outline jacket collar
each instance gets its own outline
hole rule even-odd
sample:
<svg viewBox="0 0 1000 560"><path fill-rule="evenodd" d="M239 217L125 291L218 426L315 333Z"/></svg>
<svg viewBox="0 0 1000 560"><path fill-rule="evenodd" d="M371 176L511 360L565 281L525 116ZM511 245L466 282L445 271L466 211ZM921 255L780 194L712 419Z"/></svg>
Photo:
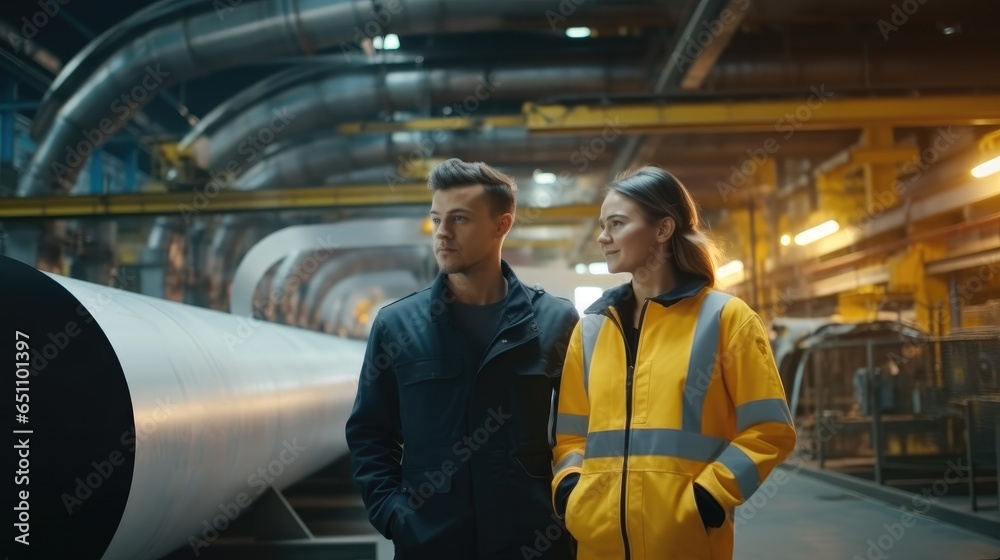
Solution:
<svg viewBox="0 0 1000 560"><path fill-rule="evenodd" d="M533 293L529 293L529 289L521 284L511 268L505 261L501 260L501 273L507 281L507 293L504 307L505 311L502 323L510 323L532 312ZM445 274L439 273L431 285L429 313L431 321L437 321L442 315L446 315L447 304L454 302L454 295L448 287Z"/></svg>
<svg viewBox="0 0 1000 560"><path fill-rule="evenodd" d="M682 276L677 286L665 293L652 298L653 301L665 306L669 306L681 300L695 295L708 285L708 281L703 277L689 274ZM625 304L633 305L634 294L631 282L614 287L604 292L600 298L585 310L585 314L599 314L609 307L621 308Z"/></svg>

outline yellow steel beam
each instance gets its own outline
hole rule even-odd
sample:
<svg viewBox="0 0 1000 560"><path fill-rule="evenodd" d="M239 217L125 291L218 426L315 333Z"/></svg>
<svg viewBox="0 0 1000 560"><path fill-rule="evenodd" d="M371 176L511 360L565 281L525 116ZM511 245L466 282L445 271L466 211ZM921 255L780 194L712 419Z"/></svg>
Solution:
<svg viewBox="0 0 1000 560"><path fill-rule="evenodd" d="M858 128L872 124L884 124L893 126L1000 125L1000 95L941 96L858 99L839 99L817 87L804 99L781 101L599 105L540 105L527 102L523 107L528 129L534 132L569 132L594 131L616 135L624 132L675 131L756 132L777 132L780 140L799 130L826 130Z"/></svg>
<svg viewBox="0 0 1000 560"><path fill-rule="evenodd" d="M879 215L897 204L899 200L899 194L895 184L899 173L899 167L904 161L895 161L887 163L870 163L863 165L866 194L866 208L874 215ZM894 148L894 134L892 128L884 125L872 125L864 128L861 141L863 149L884 150L890 150Z"/></svg>
<svg viewBox="0 0 1000 560"><path fill-rule="evenodd" d="M850 163L857 165L900 165L915 158L919 158L920 154L919 149L915 146L894 146L886 148L865 148L861 147L851 150L850 157Z"/></svg>
<svg viewBox="0 0 1000 560"><path fill-rule="evenodd" d="M368 133L412 131L460 130L469 129L510 128L523 128L525 124L525 115L509 115L471 118L472 117L458 117L424 118L398 122L352 122L339 125L336 130L338 134L345 135Z"/></svg>
<svg viewBox="0 0 1000 560"><path fill-rule="evenodd" d="M103 196L73 196L20 198L16 197L0 199L0 219L99 217L103 216L217 213L248 211L268 211L366 206L429 204L433 193L424 183L407 183L393 186L371 185L276 189L253 191L220 191L213 194L199 191L134 193ZM568 205L547 207L520 207L517 219L533 223L576 219L598 216L600 209L597 205Z"/></svg>
<svg viewBox="0 0 1000 560"><path fill-rule="evenodd" d="M199 191L134 193L100 196L80 196L8 198L0 200L0 219L49 217L60 218L114 215L182 214L213 213L258 210L272 210L396 204L424 204L429 202L432 194L422 182L390 186L382 185L369 185L333 187L273 189L254 191Z"/></svg>
<svg viewBox="0 0 1000 560"><path fill-rule="evenodd" d="M544 207L518 207L516 219L519 225L528 225L537 221L544 221L548 222L564 220L569 221L591 218L597 218L600 214L601 205L593 204L575 204Z"/></svg>

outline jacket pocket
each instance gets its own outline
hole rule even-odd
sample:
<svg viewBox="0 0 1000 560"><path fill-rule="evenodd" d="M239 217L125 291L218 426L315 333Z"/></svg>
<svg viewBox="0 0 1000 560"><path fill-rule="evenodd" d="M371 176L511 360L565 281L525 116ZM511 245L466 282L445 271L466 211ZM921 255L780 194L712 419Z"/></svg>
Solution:
<svg viewBox="0 0 1000 560"><path fill-rule="evenodd" d="M402 494L405 498L404 504L397 509L397 517L393 525L393 536L397 547L408 548L427 545L438 542L448 534L456 523L454 516L455 504L451 495L453 473L447 473L441 468L404 468Z"/></svg>
<svg viewBox="0 0 1000 560"><path fill-rule="evenodd" d="M515 374L521 376L543 376L550 379L558 378L561 374L562 368L562 363L554 363L550 364L546 358L541 360L522 360L520 364L513 369Z"/></svg>
<svg viewBox="0 0 1000 560"><path fill-rule="evenodd" d="M441 356L433 356L407 361L396 365L396 371L397 379L400 385L408 386L428 381L452 379L460 376L460 369L455 361L447 359Z"/></svg>
<svg viewBox="0 0 1000 560"><path fill-rule="evenodd" d="M530 477L540 479L551 480L552 476L552 464L551 453L546 452L544 453L533 453L515 457L516 460L522 468Z"/></svg>
<svg viewBox="0 0 1000 560"><path fill-rule="evenodd" d="M583 473L568 499L565 517L565 524L568 530L579 543L580 552L586 551L587 557L604 558L615 558L622 557L624 553L620 522L620 509L618 499L620 492L621 472Z"/></svg>
<svg viewBox="0 0 1000 560"><path fill-rule="evenodd" d="M670 472L644 471L643 475L641 520L644 546L647 557L664 559L707 560L713 558L711 543L696 504L692 476L687 474Z"/></svg>
<svg viewBox="0 0 1000 560"><path fill-rule="evenodd" d="M463 390L464 381L457 360L449 357L435 356L398 363L395 368L399 395L399 407L405 448L415 450L411 455L414 464L423 465L428 463L424 451L431 448L452 444L459 439L464 428L467 405Z"/></svg>
<svg viewBox="0 0 1000 560"><path fill-rule="evenodd" d="M429 498L435 494L446 494L451 492L452 480L453 473L446 473L444 468L428 468L424 469L416 468L406 468L403 473L404 489L412 495L417 495L425 498Z"/></svg>

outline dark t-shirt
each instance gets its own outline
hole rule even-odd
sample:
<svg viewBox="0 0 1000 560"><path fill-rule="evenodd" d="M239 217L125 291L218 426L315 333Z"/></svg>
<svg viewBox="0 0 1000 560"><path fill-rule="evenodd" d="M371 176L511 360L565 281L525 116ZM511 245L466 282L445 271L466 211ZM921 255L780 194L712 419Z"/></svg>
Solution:
<svg viewBox="0 0 1000 560"><path fill-rule="evenodd" d="M622 325L623 333L631 353L633 360L637 352L638 338L638 329L634 328L635 315L637 312L635 298L631 296L618 304L617 309Z"/></svg>
<svg viewBox="0 0 1000 560"><path fill-rule="evenodd" d="M450 304L451 321L454 328L462 338L453 350L462 354L462 370L474 372L478 370L486 351L495 335L504 310L507 297L486 305L476 305L454 302Z"/></svg>

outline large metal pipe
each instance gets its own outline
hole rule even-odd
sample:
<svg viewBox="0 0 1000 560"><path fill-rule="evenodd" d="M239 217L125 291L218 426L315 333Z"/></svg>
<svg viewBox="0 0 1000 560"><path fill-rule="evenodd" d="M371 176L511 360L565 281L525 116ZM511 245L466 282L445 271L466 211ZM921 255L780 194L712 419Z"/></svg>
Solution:
<svg viewBox="0 0 1000 560"><path fill-rule="evenodd" d="M194 130L182 140L182 144L193 146L196 163L213 171L236 167L244 171L259 159L268 144L320 130L326 131L345 121L371 119L380 112L405 111L431 106L454 105L453 116L477 115L481 105L501 101L519 101L551 95L572 94L618 94L639 92L645 85L646 73L629 60L599 64L589 63L580 65L552 64L547 65L457 68L417 68L386 71L377 67L327 77L278 90L236 114L221 112L217 121L210 124L214 134L198 138ZM287 84L286 80L278 79L279 84Z"/></svg>
<svg viewBox="0 0 1000 560"><path fill-rule="evenodd" d="M198 538L210 545L213 538L206 528L236 516L269 485L281 490L347 453L344 428L353 401L365 344L193 307L45 273L10 258L0 257L2 329L24 343L15 359L27 364L16 373L31 401L24 401L24 421L14 427L33 433L16 434L30 449L24 468L30 470L30 482L24 481L32 558L156 559Z"/></svg>
<svg viewBox="0 0 1000 560"><path fill-rule="evenodd" d="M388 26L396 34L443 33L470 30L488 31L507 28L550 29L546 11L557 13L565 0L398 0L394 2L347 0L304 0L298 3L281 0L247 2L223 13L203 13L180 19L151 30L124 45L92 72L59 109L33 157L20 183L20 192L31 195L47 194L60 185L70 185L91 152L132 118L134 113L167 87L218 71L279 56L308 54L342 44L358 49L358 45L347 43L383 33ZM594 0L577 5L572 3L574 24L583 25L608 17L607 7L615 3L608 0ZM630 15L657 12L656 2L642 2ZM42 112L52 111L47 105Z"/></svg>
<svg viewBox="0 0 1000 560"><path fill-rule="evenodd" d="M522 129L497 129L486 131L439 131L424 133L405 132L345 137L341 136L319 135L280 147L260 161L234 183L234 189L255 189L318 185L330 175L392 163L404 168L436 157L442 159L453 157L467 160L486 159L498 164L497 157L506 163L535 162L541 164L562 161L575 167L574 152L590 144L592 137L580 136L534 136ZM597 165L612 158L613 153L609 150L595 155ZM382 179L391 183L404 182L403 176L394 174Z"/></svg>

